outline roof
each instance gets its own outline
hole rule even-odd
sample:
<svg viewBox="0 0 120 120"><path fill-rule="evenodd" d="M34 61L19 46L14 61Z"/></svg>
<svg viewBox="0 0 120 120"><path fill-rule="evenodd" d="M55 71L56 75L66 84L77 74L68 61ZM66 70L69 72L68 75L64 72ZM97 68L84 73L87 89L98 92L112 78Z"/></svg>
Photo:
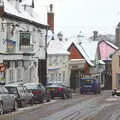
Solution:
<svg viewBox="0 0 120 120"><path fill-rule="evenodd" d="M7 84L4 86L8 87L12 87L23 86L20 84L16 84L12 83L14 84Z"/></svg>
<svg viewBox="0 0 120 120"><path fill-rule="evenodd" d="M104 41L99 41L101 42L105 42L112 47L117 50L119 48L117 46L112 43L108 41L102 40Z"/></svg>
<svg viewBox="0 0 120 120"><path fill-rule="evenodd" d="M31 6L32 4L32 0L22 0L22 5L26 5L24 4Z"/></svg>
<svg viewBox="0 0 120 120"><path fill-rule="evenodd" d="M27 12L27 11L23 9L22 4L21 2L19 9L16 9L11 3L6 0L4 0L4 10L6 14L12 16L23 19L24 20L26 20L32 23L36 23L40 25L45 25L46 26L47 25L46 21L42 21L38 15L34 12L34 9L32 14L31 14Z"/></svg>
<svg viewBox="0 0 120 120"><path fill-rule="evenodd" d="M91 61L86 50L88 48L84 49L84 46L82 44L78 44L75 40L66 40L68 41L64 41L64 45L67 50L73 43L77 49L82 55L86 61L90 66L94 66L94 65ZM66 43L65 44L65 42L66 42Z"/></svg>
<svg viewBox="0 0 120 120"><path fill-rule="evenodd" d="M64 43L63 42L57 39L53 40L52 39L49 43L47 51L48 55L69 55L70 54L67 50L66 48L65 50Z"/></svg>
<svg viewBox="0 0 120 120"><path fill-rule="evenodd" d="M102 41L99 42L99 50L100 58L103 60L110 60L111 58L111 56L117 49L118 51L118 47L116 46L112 43L111 42L102 40Z"/></svg>
<svg viewBox="0 0 120 120"><path fill-rule="evenodd" d="M29 86L34 85L41 85L41 83L26 83L24 85L26 86L29 85L27 86L31 85Z"/></svg>
<svg viewBox="0 0 120 120"><path fill-rule="evenodd" d="M90 41L89 40L82 42L80 45L85 51L87 55L91 61L94 61L97 53L98 41Z"/></svg>

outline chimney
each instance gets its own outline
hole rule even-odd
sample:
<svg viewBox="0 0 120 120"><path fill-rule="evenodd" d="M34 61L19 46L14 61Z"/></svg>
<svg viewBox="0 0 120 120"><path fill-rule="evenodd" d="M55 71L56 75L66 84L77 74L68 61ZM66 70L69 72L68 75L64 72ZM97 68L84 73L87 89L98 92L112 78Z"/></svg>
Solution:
<svg viewBox="0 0 120 120"><path fill-rule="evenodd" d="M54 15L53 8L53 4L50 4L49 8L49 12L47 14L47 20L49 27L50 25L50 29L54 34Z"/></svg>
<svg viewBox="0 0 120 120"><path fill-rule="evenodd" d="M3 16L4 12L4 4L3 0L0 0L0 17Z"/></svg>
<svg viewBox="0 0 120 120"><path fill-rule="evenodd" d="M95 41L98 37L98 31L93 31L93 40Z"/></svg>
<svg viewBox="0 0 120 120"><path fill-rule="evenodd" d="M115 41L116 39L115 43L119 48L120 46L120 24L119 22L116 28L115 35Z"/></svg>

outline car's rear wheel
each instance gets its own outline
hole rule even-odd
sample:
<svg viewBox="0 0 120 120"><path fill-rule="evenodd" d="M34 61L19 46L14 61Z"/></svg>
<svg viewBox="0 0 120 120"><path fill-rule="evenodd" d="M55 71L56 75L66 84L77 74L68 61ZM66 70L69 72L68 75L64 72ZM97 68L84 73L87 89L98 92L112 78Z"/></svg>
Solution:
<svg viewBox="0 0 120 120"><path fill-rule="evenodd" d="M4 112L3 108L3 104L1 102L0 105L0 114L2 115Z"/></svg>
<svg viewBox="0 0 120 120"><path fill-rule="evenodd" d="M24 107L25 103L24 105L24 100L21 100L20 105L20 107Z"/></svg>
<svg viewBox="0 0 120 120"><path fill-rule="evenodd" d="M18 104L16 100L15 99L14 106L13 110L15 111L18 110Z"/></svg>
<svg viewBox="0 0 120 120"><path fill-rule="evenodd" d="M44 101L44 97L42 97L39 102L39 103L43 103Z"/></svg>
<svg viewBox="0 0 120 120"><path fill-rule="evenodd" d="M46 98L46 102L50 102L50 99L51 101L49 94Z"/></svg>

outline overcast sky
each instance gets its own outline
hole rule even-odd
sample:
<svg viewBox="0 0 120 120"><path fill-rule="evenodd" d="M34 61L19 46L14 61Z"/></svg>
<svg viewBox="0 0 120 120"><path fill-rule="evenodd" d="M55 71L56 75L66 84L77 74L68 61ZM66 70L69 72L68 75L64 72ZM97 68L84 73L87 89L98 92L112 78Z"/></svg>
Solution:
<svg viewBox="0 0 120 120"><path fill-rule="evenodd" d="M49 4L51 4L51 2L54 6L55 20L55 33L62 31L64 34L64 36L69 37L76 35L80 31L82 31L84 35L89 36L91 36L93 31L95 30L99 31L100 34L115 34L115 28L118 23L120 19L120 0L35 0L35 8L38 13L42 14L42 19L46 19L46 13L48 9ZM43 11L45 12L42 12Z"/></svg>

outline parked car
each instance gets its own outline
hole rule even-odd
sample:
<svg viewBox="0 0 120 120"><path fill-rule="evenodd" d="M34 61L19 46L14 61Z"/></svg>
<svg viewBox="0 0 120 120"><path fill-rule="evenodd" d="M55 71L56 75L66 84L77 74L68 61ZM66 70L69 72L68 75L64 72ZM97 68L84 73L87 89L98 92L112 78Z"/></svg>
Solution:
<svg viewBox="0 0 120 120"><path fill-rule="evenodd" d="M51 98L54 99L54 97L62 97L63 99L68 98L72 98L72 92L70 88L71 87L68 87L62 83L58 82L59 83L56 82L51 83L49 84L48 82L47 88L50 92Z"/></svg>
<svg viewBox="0 0 120 120"><path fill-rule="evenodd" d="M120 96L120 89L113 89L112 92L112 96L117 95L115 96Z"/></svg>
<svg viewBox="0 0 120 120"><path fill-rule="evenodd" d="M40 83L25 83L27 84L23 84L27 87L27 89L34 94L33 95L34 102L40 103L44 102L45 99L48 103L50 100L50 95L48 90Z"/></svg>
<svg viewBox="0 0 120 120"><path fill-rule="evenodd" d="M4 114L2 113L15 110L17 110L17 105L16 98L13 94L9 94L7 89L4 87L6 86L0 85L0 114Z"/></svg>
<svg viewBox="0 0 120 120"><path fill-rule="evenodd" d="M101 93L100 80L99 79L87 78L81 78L80 81L80 92L81 94L85 93L92 92L95 94L98 94L96 93L100 94Z"/></svg>
<svg viewBox="0 0 120 120"><path fill-rule="evenodd" d="M18 107L24 107L25 105L31 103L29 104L33 104L33 94L28 92L27 88L23 85L21 84L8 84L4 86L7 88L7 89L9 93L10 94L14 94L16 96L16 100L18 105Z"/></svg>

